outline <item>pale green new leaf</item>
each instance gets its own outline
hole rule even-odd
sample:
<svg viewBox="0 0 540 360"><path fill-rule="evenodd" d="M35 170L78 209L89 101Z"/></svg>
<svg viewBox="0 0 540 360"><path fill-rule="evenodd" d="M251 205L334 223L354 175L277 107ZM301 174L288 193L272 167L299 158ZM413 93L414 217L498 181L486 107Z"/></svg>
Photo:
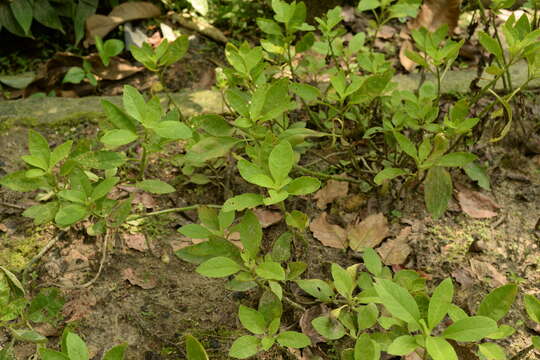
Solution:
<svg viewBox="0 0 540 360"><path fill-rule="evenodd" d="M393 316L406 322L417 325L419 324L420 316L418 305L412 296L408 291L390 280L384 279L377 279L374 287L382 303L385 307Z"/></svg>
<svg viewBox="0 0 540 360"><path fill-rule="evenodd" d="M204 276L215 278L226 277L236 273L242 269L242 267L234 261L229 258L220 256L209 259L201 264L196 268L196 272Z"/></svg>
<svg viewBox="0 0 540 360"><path fill-rule="evenodd" d="M458 360L457 354L451 344L444 339L440 337L432 337L430 336L426 338L426 348L428 353L432 358L434 360Z"/></svg>

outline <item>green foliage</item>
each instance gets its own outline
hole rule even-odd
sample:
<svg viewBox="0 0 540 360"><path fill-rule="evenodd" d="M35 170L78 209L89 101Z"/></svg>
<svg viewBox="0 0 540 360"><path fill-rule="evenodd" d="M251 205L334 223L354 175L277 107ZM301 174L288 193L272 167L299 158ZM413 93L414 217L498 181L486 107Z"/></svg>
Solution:
<svg viewBox="0 0 540 360"><path fill-rule="evenodd" d="M38 352L42 360L58 360L62 359L69 360L90 360L87 346L83 339L76 334L68 330L65 330L62 335L61 344L61 351L57 351L43 347L38 348ZM105 360L120 360L124 359L125 353L127 348L127 344L122 344L114 347L105 352L102 359Z"/></svg>
<svg viewBox="0 0 540 360"><path fill-rule="evenodd" d="M109 66L110 58L115 56L121 53L124 49L124 44L121 40L115 39L108 39L104 43L100 36L96 36L95 41L96 49L98 50L98 54L104 65Z"/></svg>

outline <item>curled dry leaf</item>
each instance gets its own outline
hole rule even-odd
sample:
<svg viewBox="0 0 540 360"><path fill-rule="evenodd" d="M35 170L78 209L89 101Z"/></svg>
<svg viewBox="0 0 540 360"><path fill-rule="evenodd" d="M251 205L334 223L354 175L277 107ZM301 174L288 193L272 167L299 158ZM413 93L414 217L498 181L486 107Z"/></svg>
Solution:
<svg viewBox="0 0 540 360"><path fill-rule="evenodd" d="M493 287L498 287L507 284L507 279L505 275L500 273L492 264L478 260L473 258L474 259L470 259L471 270L473 274L477 277L477 279L482 281L491 278L491 283Z"/></svg>
<svg viewBox="0 0 540 360"><path fill-rule="evenodd" d="M148 246L145 235L141 233L130 234L125 232L122 236L122 237L126 245L130 248L138 251L143 252L148 250Z"/></svg>
<svg viewBox="0 0 540 360"><path fill-rule="evenodd" d="M487 196L479 192L466 189L461 189L458 193L457 197L462 210L466 214L473 218L489 218L493 217L497 215L496 210L500 208L500 206Z"/></svg>
<svg viewBox="0 0 540 360"><path fill-rule="evenodd" d="M132 268L127 268L122 271L122 278L127 281L133 285L141 287L143 289L151 289L157 286L157 280L155 277L148 274L145 274L142 276L134 271Z"/></svg>
<svg viewBox="0 0 540 360"><path fill-rule="evenodd" d="M383 39L387 40L393 38L394 36L397 32L395 28L391 26L387 25L384 25L380 27L377 33L377 37Z"/></svg>
<svg viewBox="0 0 540 360"><path fill-rule="evenodd" d="M86 19L86 32L85 46L89 46L95 42L94 38L97 36L103 38L117 26L128 21L155 17L160 16L161 12L157 6L149 2L126 2L116 6L115 6L108 16L100 15L92 15Z"/></svg>
<svg viewBox="0 0 540 360"><path fill-rule="evenodd" d="M460 13L460 8L461 0L424 0L420 10L416 18L409 23L409 28L412 29L423 27L432 32L436 31L439 28L444 25L448 25L449 32L451 35L457 25Z"/></svg>
<svg viewBox="0 0 540 360"><path fill-rule="evenodd" d="M328 308L323 304L319 304L311 307L304 312L301 316L299 323L301 329L303 334L307 335L311 340L312 345L316 345L318 343L323 343L327 341L326 339L315 330L312 324L312 320L318 317L328 313Z"/></svg>
<svg viewBox="0 0 540 360"><path fill-rule="evenodd" d="M329 180L324 187L319 190L314 196L317 201L317 206L320 210L325 209L328 204L333 202L335 199L346 196L348 192L349 186L348 182L333 180Z"/></svg>
<svg viewBox="0 0 540 360"><path fill-rule="evenodd" d="M411 233L412 227L408 226L402 229L396 238L388 241L381 246L377 249L382 261L386 265L399 265L404 263L411 251L410 247L407 240L410 233Z"/></svg>
<svg viewBox="0 0 540 360"><path fill-rule="evenodd" d="M267 210L263 208L257 208L253 210L253 211L260 223L262 227L262 228L266 228L270 226L280 222L281 221L283 217L280 212L273 211Z"/></svg>
<svg viewBox="0 0 540 360"><path fill-rule="evenodd" d="M212 39L223 43L227 43L228 39L221 31L203 19L201 18L191 16L188 14L179 14L170 12L170 14L173 20L177 21L180 25L188 29L196 31L211 38Z"/></svg>
<svg viewBox="0 0 540 360"><path fill-rule="evenodd" d="M387 219L382 213L379 213L368 216L358 224L349 225L347 228L347 238L349 241L349 245L353 250L358 251L366 247L373 248L379 245L388 234L389 229Z"/></svg>
<svg viewBox="0 0 540 360"><path fill-rule="evenodd" d="M417 64L408 57L407 58L406 53L407 51L411 51L414 49L410 40L406 40L402 43L399 54L399 59L401 64L406 71L412 71L419 64Z"/></svg>
<svg viewBox="0 0 540 360"><path fill-rule="evenodd" d="M345 249L347 245L347 233L345 229L338 225L330 224L327 219L327 213L323 211L316 219L311 222L309 227L312 232L314 237L318 240L324 245L330 247L336 248Z"/></svg>

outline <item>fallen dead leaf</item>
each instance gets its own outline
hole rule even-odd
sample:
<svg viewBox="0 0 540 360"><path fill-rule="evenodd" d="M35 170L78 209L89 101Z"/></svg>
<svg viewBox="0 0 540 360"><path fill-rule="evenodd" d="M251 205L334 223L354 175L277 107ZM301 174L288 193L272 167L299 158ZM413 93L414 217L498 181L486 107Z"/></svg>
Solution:
<svg viewBox="0 0 540 360"><path fill-rule="evenodd" d="M153 276L146 274L143 277L138 274L131 268L127 268L122 271L122 278L127 281L133 285L138 286L145 290L153 288L157 286L157 278Z"/></svg>
<svg viewBox="0 0 540 360"><path fill-rule="evenodd" d="M462 210L466 214L473 218L489 218L497 216L496 210L500 208L494 201L487 196L479 192L470 190L466 188L459 190L457 197Z"/></svg>
<svg viewBox="0 0 540 360"><path fill-rule="evenodd" d="M318 240L324 245L330 247L336 248L345 249L347 245L347 231L340 226L334 224L330 224L327 219L327 213L323 211L316 219L311 222L309 227L312 232L314 237Z"/></svg>
<svg viewBox="0 0 540 360"><path fill-rule="evenodd" d="M228 39L221 31L203 19L198 17L191 16L188 14L183 13L181 14L170 12L169 14L173 20L177 21L180 25L191 30L194 30L215 40L223 43L227 43Z"/></svg>
<svg viewBox="0 0 540 360"><path fill-rule="evenodd" d="M358 251L366 247L373 248L379 245L388 234L389 229L387 219L382 213L379 213L368 216L358 224L352 224L347 227L347 238L349 241L349 245L353 250Z"/></svg>
<svg viewBox="0 0 540 360"><path fill-rule="evenodd" d="M139 204L143 205L146 209L152 209L157 208L157 203L154 197L151 195L145 192L137 192L134 197L133 199L133 203L135 204Z"/></svg>
<svg viewBox="0 0 540 360"><path fill-rule="evenodd" d="M435 31L443 25L448 25L449 34L452 34L458 22L460 11L461 0L424 0L420 10L416 18L409 23L409 28L412 29L423 27L427 29L431 32Z"/></svg>
<svg viewBox="0 0 540 360"><path fill-rule="evenodd" d="M311 307L304 312L301 316L299 323L302 333L309 337L311 340L312 345L316 345L318 343L323 343L327 341L326 339L315 330L312 324L312 320L324 314L328 313L328 308L323 304L319 304Z"/></svg>
<svg viewBox="0 0 540 360"><path fill-rule="evenodd" d="M155 31L149 38L148 36L147 42L154 48L158 47L163 40L163 39L160 32L159 31Z"/></svg>
<svg viewBox="0 0 540 360"><path fill-rule="evenodd" d="M272 225L279 223L282 219L283 217L280 212L267 210L263 208L255 208L253 211L256 216L261 224L262 228L266 228Z"/></svg>
<svg viewBox="0 0 540 360"><path fill-rule="evenodd" d="M34 327L32 328L45 337L58 336L61 334L60 328L55 327L49 323L41 323L33 326Z"/></svg>
<svg viewBox="0 0 540 360"><path fill-rule="evenodd" d="M148 246L145 235L141 233L136 233L132 234L128 233L124 233L123 232L122 237L126 245L130 248L138 251L143 252L148 250Z"/></svg>
<svg viewBox="0 0 540 360"><path fill-rule="evenodd" d="M377 37L387 40L393 38L396 33L397 32L395 28L391 26L386 25L382 25L384 26L380 27L377 33Z"/></svg>
<svg viewBox="0 0 540 360"><path fill-rule="evenodd" d="M410 233L411 233L412 227L408 226L402 229L396 238L388 241L378 248L377 251L381 257L382 262L387 265L403 264L411 252L411 248L408 244L407 239Z"/></svg>
<svg viewBox="0 0 540 360"><path fill-rule="evenodd" d="M324 187L319 190L314 196L317 201L317 207L322 210L325 209L328 204L333 202L336 199L346 196L350 187L348 182L333 180L329 180Z"/></svg>
<svg viewBox="0 0 540 360"><path fill-rule="evenodd" d="M497 287L507 284L507 279L505 275L500 273L492 264L485 262L473 258L470 259L471 271L478 279L482 281L489 277L492 281L492 286Z"/></svg>
<svg viewBox="0 0 540 360"><path fill-rule="evenodd" d="M161 12L157 6L149 2L126 2L114 7L108 16L100 15L92 15L86 19L86 38L84 45L87 47L95 42L94 37L99 35L102 39L112 30L117 26L128 21L155 17L160 16Z"/></svg>
<svg viewBox="0 0 540 360"><path fill-rule="evenodd" d="M8 233L8 229L9 230L7 226L4 224L0 223L0 232L7 233Z"/></svg>
<svg viewBox="0 0 540 360"><path fill-rule="evenodd" d="M413 46L410 40L405 40L401 45L400 51L399 54L399 59L401 64L406 71L412 71L419 64L417 64L408 57L407 58L406 53L407 51L411 51L413 50Z"/></svg>
<svg viewBox="0 0 540 360"><path fill-rule="evenodd" d="M426 352L422 349L417 349L411 353L405 356L404 355L404 360L420 360L424 359L424 352Z"/></svg>
<svg viewBox="0 0 540 360"><path fill-rule="evenodd" d="M475 281L472 277L473 276L470 270L464 268L460 268L455 270L451 273L451 274L454 279L459 283L460 283L463 289L465 289L469 288L473 285Z"/></svg>
<svg viewBox="0 0 540 360"><path fill-rule="evenodd" d="M94 53L85 58L92 64L94 73L96 75L101 79L110 80L121 80L141 71L145 68L142 66L137 66L130 63L129 61L119 57L114 57L110 58L110 61L108 66L103 65L97 53Z"/></svg>

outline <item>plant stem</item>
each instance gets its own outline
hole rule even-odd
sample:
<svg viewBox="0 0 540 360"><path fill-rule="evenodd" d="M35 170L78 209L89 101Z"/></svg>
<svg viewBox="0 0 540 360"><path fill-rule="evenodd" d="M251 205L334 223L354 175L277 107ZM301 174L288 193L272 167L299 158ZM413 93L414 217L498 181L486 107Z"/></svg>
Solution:
<svg viewBox="0 0 540 360"><path fill-rule="evenodd" d="M139 179L142 180L144 179L147 165L147 152L146 148L143 143L142 149L143 147L143 151L141 156L139 174Z"/></svg>
<svg viewBox="0 0 540 360"><path fill-rule="evenodd" d="M366 183L365 181L351 178L342 177L340 176L330 175L320 172L311 170L306 168L299 165L296 165L293 167L301 172L321 178L330 180L334 180L348 182L357 184L361 185L365 185Z"/></svg>
<svg viewBox="0 0 540 360"><path fill-rule="evenodd" d="M161 210L143 214L137 215L132 215L127 218L126 221L131 221L136 220L147 217L159 215L176 212L183 212L193 210L195 210L202 206L206 206L212 208L221 208L221 205L205 204L196 204L198 205L193 205L184 207L172 208Z"/></svg>

